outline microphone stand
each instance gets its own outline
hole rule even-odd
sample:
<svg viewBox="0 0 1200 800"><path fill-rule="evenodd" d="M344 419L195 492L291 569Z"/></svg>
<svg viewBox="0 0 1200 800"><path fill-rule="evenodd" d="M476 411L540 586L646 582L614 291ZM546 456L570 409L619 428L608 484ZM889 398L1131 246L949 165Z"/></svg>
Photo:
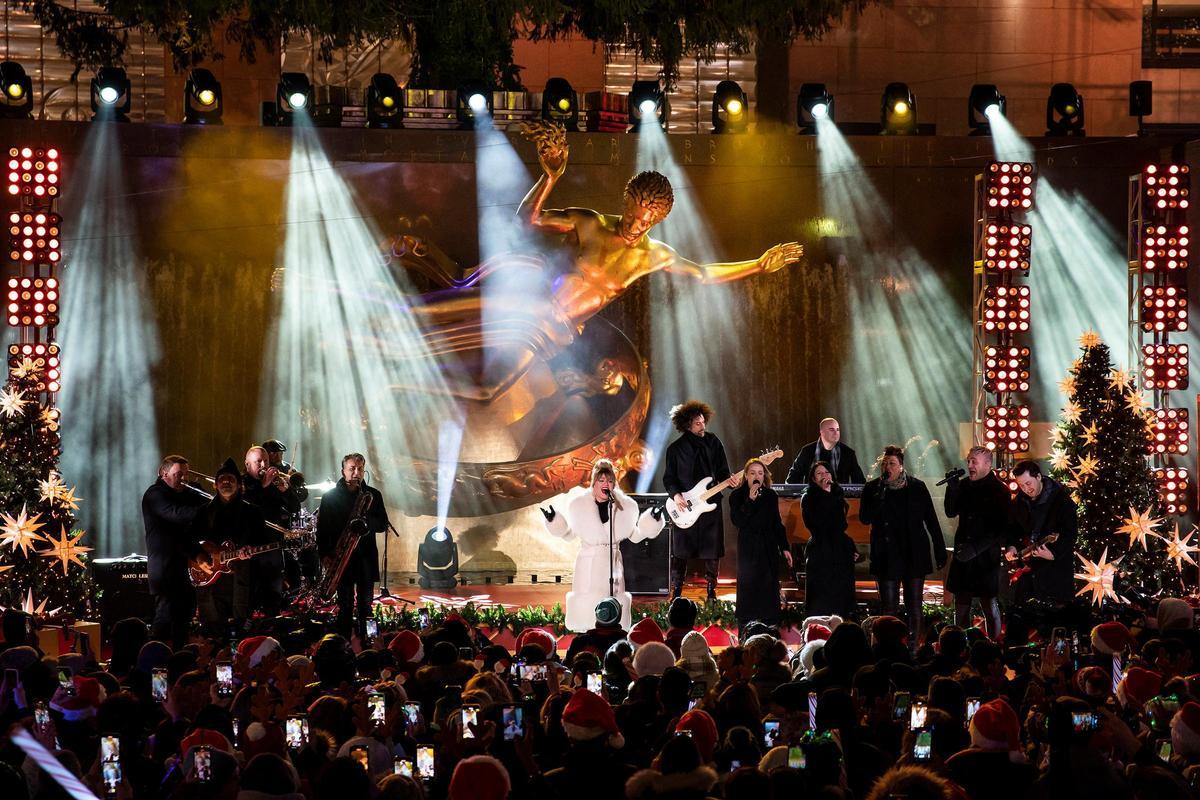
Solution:
<svg viewBox="0 0 1200 800"><path fill-rule="evenodd" d="M609 558L610 566L609 597L615 598L615 562L613 550L614 548L614 528L615 506L612 491L607 492L609 511Z"/></svg>
<svg viewBox="0 0 1200 800"><path fill-rule="evenodd" d="M385 598L396 599L396 596L389 591L388 584L388 555L390 538L387 534L389 530L393 535L399 537L399 534L389 520L387 527L388 531L384 531L385 536L383 560L383 566L379 593L372 600L381 600Z"/></svg>

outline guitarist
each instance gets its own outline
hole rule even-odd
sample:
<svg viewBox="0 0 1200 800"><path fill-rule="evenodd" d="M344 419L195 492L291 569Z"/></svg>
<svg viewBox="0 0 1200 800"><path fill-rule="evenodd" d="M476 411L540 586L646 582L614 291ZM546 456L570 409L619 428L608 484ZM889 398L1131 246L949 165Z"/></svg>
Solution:
<svg viewBox="0 0 1200 800"><path fill-rule="evenodd" d="M1031 546L1052 533L1058 533L1057 541L1037 548L1029 559L1031 570L1018 581L1015 590L1015 602L1020 603L1036 598L1059 604L1070 602L1075 594L1073 573L1074 547L1077 530L1077 508L1065 486L1044 474L1034 460L1024 460L1015 465L1013 473L1019 489L1015 512L1017 526ZM1011 545L1006 552L1006 558L1011 561L1017 557L1017 548Z"/></svg>
<svg viewBox="0 0 1200 800"><path fill-rule="evenodd" d="M993 454L988 448L977 446L970 449L967 459L967 481L962 481L962 470L954 470L948 474L944 508L947 518L958 518L953 557L947 576L945 588L955 596L955 625L965 628L970 626L972 599L979 598L984 613L988 637L997 641L1002 627L998 598L1000 586L1001 550L1009 536L1012 514L1012 502L1008 488L1000 481L993 470Z"/></svg>
<svg viewBox="0 0 1200 800"><path fill-rule="evenodd" d="M667 449L665 456L664 487L679 506L683 504L683 494L704 478L710 478L713 485L731 477L724 447L719 439L705 428L715 412L702 401L690 400L670 409L671 422L681 435ZM720 559L724 553L724 537L722 497L719 493L710 499L716 507L700 516L689 529L672 529L672 555L670 567L673 600L681 595L688 559L697 558L704 560L708 601L715 601ZM743 480L739 476L729 484L732 489L738 488Z"/></svg>
<svg viewBox="0 0 1200 800"><path fill-rule="evenodd" d="M240 473L232 458L228 458L215 473L215 494L212 500L202 508L193 523L194 538L211 546L221 546L228 542L235 547L256 543L264 527L262 510L244 501ZM224 626L231 618L238 629L243 628L250 614L251 578L251 561L239 561L232 564L233 576L224 576L212 584L197 590L198 603L201 622L211 634L218 635L225 633Z"/></svg>

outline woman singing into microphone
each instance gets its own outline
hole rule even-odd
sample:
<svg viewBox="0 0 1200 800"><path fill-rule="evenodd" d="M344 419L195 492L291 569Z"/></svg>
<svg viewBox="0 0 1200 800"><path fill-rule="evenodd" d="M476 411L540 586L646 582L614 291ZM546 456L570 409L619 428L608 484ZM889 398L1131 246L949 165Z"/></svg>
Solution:
<svg viewBox="0 0 1200 800"><path fill-rule="evenodd" d="M731 520L738 529L738 553L736 615L740 629L753 620L776 626L781 621L781 611L779 571L781 557L791 569L792 561L784 526L779 513L778 496L770 487L770 474L761 459L751 459L745 464L743 484L730 495Z"/></svg>
<svg viewBox="0 0 1200 800"><path fill-rule="evenodd" d="M806 563L805 601L807 615L836 615L847 616L855 610L854 565L858 559L853 540L847 534L847 503L841 486L835 482L829 466L825 461L815 461L810 470L808 487L802 501L803 522L811 535L805 551Z"/></svg>

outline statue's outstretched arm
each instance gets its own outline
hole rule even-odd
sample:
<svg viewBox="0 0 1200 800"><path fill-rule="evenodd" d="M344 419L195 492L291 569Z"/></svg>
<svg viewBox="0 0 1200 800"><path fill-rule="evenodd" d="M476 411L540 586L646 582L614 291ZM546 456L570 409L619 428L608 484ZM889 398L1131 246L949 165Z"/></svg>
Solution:
<svg viewBox="0 0 1200 800"><path fill-rule="evenodd" d="M777 245L769 249L757 259L744 261L701 264L685 259L667 245L655 241L654 246L661 249L666 257L663 268L670 273L687 275L705 283L720 283L732 281L760 272L773 272L789 264L798 262L803 253L803 247L795 242Z"/></svg>
<svg viewBox="0 0 1200 800"><path fill-rule="evenodd" d="M550 122L540 120L522 125L522 133L536 144L540 164L544 173L523 199L517 211L518 216L527 219L532 226L549 229L558 233L566 233L574 230L574 221L568 213L557 209L545 209L544 205L557 182L565 170L569 154L564 128Z"/></svg>

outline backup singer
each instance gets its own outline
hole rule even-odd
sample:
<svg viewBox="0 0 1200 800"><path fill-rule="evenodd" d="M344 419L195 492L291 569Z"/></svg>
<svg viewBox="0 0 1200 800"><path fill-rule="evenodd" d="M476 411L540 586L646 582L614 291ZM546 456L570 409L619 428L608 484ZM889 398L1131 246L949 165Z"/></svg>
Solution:
<svg viewBox="0 0 1200 800"><path fill-rule="evenodd" d="M556 537L568 540L579 539L580 547L575 564L573 589L566 595L566 625L571 631L586 632L596 626L595 606L609 595L610 553L614 580L612 596L621 604L621 628L628 631L632 625L631 614L632 596L625 588L619 543L627 539L636 543L656 537L665 525L660 516L655 516L655 509L648 509L639 516L637 504L617 487L615 470L611 460L599 459L593 466L590 487L577 487L554 499L547 509L542 509L547 531ZM613 545L610 550L610 520Z"/></svg>
<svg viewBox="0 0 1200 800"><path fill-rule="evenodd" d="M670 416L672 424L681 435L666 450L663 484L676 503L682 505L682 493L692 489L702 478L711 478L712 486L731 477L723 444L715 435L705 429L714 412L708 405L700 401L690 400L671 409ZM681 595L688 559L697 558L704 560L708 600L715 600L719 561L724 553L724 533L722 509L722 497L719 493L710 499L717 507L700 516L689 529L672 528L672 556L670 564L672 599ZM737 488L741 482L740 477L731 483L731 488Z"/></svg>
<svg viewBox="0 0 1200 800"><path fill-rule="evenodd" d="M152 630L152 637L161 641L170 641L177 650L185 645L190 624L196 610L196 595L188 579L186 567L191 556L207 557L191 534L190 527L206 499L187 485L188 461L183 456L167 455L160 464L157 480L144 493L141 505L145 531L148 566L149 590L155 601L155 612Z"/></svg>
<svg viewBox="0 0 1200 800"><path fill-rule="evenodd" d="M351 515L360 492L370 493L373 499L366 515L368 532L358 539L337 589L338 627L347 635L355 626L359 637L366 638L366 621L370 615L375 582L379 580L379 562L376 535L385 532L390 524L380 492L365 483L365 457L357 452L342 457L342 476L334 487L322 496L318 521L318 550L326 570L332 568L331 559L336 550L339 539L351 520Z"/></svg>
<svg viewBox="0 0 1200 800"><path fill-rule="evenodd" d="M1075 543L1077 532L1077 508L1065 486L1043 473L1036 461L1026 460L1015 465L1013 472L1019 491L1015 510L1016 528L1021 531L1029 545L1034 545L1051 533L1059 534L1055 543L1039 545L1028 560L1031 571L1023 576L1016 585L1015 599L1018 604L1036 598L1056 603L1070 602L1075 594L1073 573ZM1010 561L1017 557L1017 549L1011 545L1004 556Z"/></svg>
<svg viewBox="0 0 1200 800"><path fill-rule="evenodd" d="M792 559L779 509L778 495L772 490L769 471L760 459L752 458L745 464L743 484L730 494L731 521L738 528L737 591L736 609L739 628L743 628L753 620L776 626L781 618L781 602L779 572L781 560L791 567Z"/></svg>
<svg viewBox="0 0 1200 800"><path fill-rule="evenodd" d="M865 484L865 478L854 451L841 441L840 423L832 417L821 420L819 427L819 439L801 448L787 474L786 483L800 483L808 480L813 464L818 461L824 461L838 484Z"/></svg>
<svg viewBox="0 0 1200 800"><path fill-rule="evenodd" d="M967 481L962 481L959 472L951 473L944 500L944 510L948 518L959 518L953 556L944 587L955 597L955 624L964 628L970 626L972 599L979 598L986 622L988 637L997 640L1001 629L1001 617L998 599L1000 586L1001 550L1008 537L1012 520L1012 503L1009 491L993 470L993 456L989 449L976 446L967 453Z"/></svg>
<svg viewBox="0 0 1200 800"><path fill-rule="evenodd" d="M215 494L213 499L201 508L192 525L193 537L198 541L220 546L226 543L236 546L261 543L261 533L264 528L262 510L244 501L241 485L241 476L233 459L228 457L215 474ZM243 628L250 616L254 561L237 561L232 565L233 575L220 577L215 583L197 590L200 620L211 634L222 634L226 623L232 619L235 628ZM273 554L264 554L255 558L264 558Z"/></svg>
<svg viewBox="0 0 1200 800"><path fill-rule="evenodd" d="M881 459L883 475L865 484L860 509L860 519L871 526L870 571L876 579L884 613L897 613L900 606L900 591L902 585L910 638L910 647L915 648L919 640L922 623L922 602L925 577L932 572L934 560L939 570L944 567L947 559L944 540L928 488L922 481L907 474L904 467L904 450L897 446L885 446Z"/></svg>
<svg viewBox="0 0 1200 800"><path fill-rule="evenodd" d="M828 464L818 460L812 465L808 478L808 487L801 504L803 521L810 534L810 539L805 551L806 564L805 593L806 611L808 615L837 615L846 617L855 610L855 592L854 565L859 560L854 542L846 532L848 528L847 512L848 505L841 487L835 480Z"/></svg>
<svg viewBox="0 0 1200 800"><path fill-rule="evenodd" d="M286 528L290 523L292 516L300 510L300 502L291 491L287 481L275 467L270 466L268 453L263 447L253 446L247 452L244 460L246 472L242 479L245 501L257 507L266 521ZM284 560L281 550L264 554L250 564L251 605L269 616L277 616L282 605ZM250 538L245 544L265 544L283 541L282 533L261 525L258 530L249 534Z"/></svg>

